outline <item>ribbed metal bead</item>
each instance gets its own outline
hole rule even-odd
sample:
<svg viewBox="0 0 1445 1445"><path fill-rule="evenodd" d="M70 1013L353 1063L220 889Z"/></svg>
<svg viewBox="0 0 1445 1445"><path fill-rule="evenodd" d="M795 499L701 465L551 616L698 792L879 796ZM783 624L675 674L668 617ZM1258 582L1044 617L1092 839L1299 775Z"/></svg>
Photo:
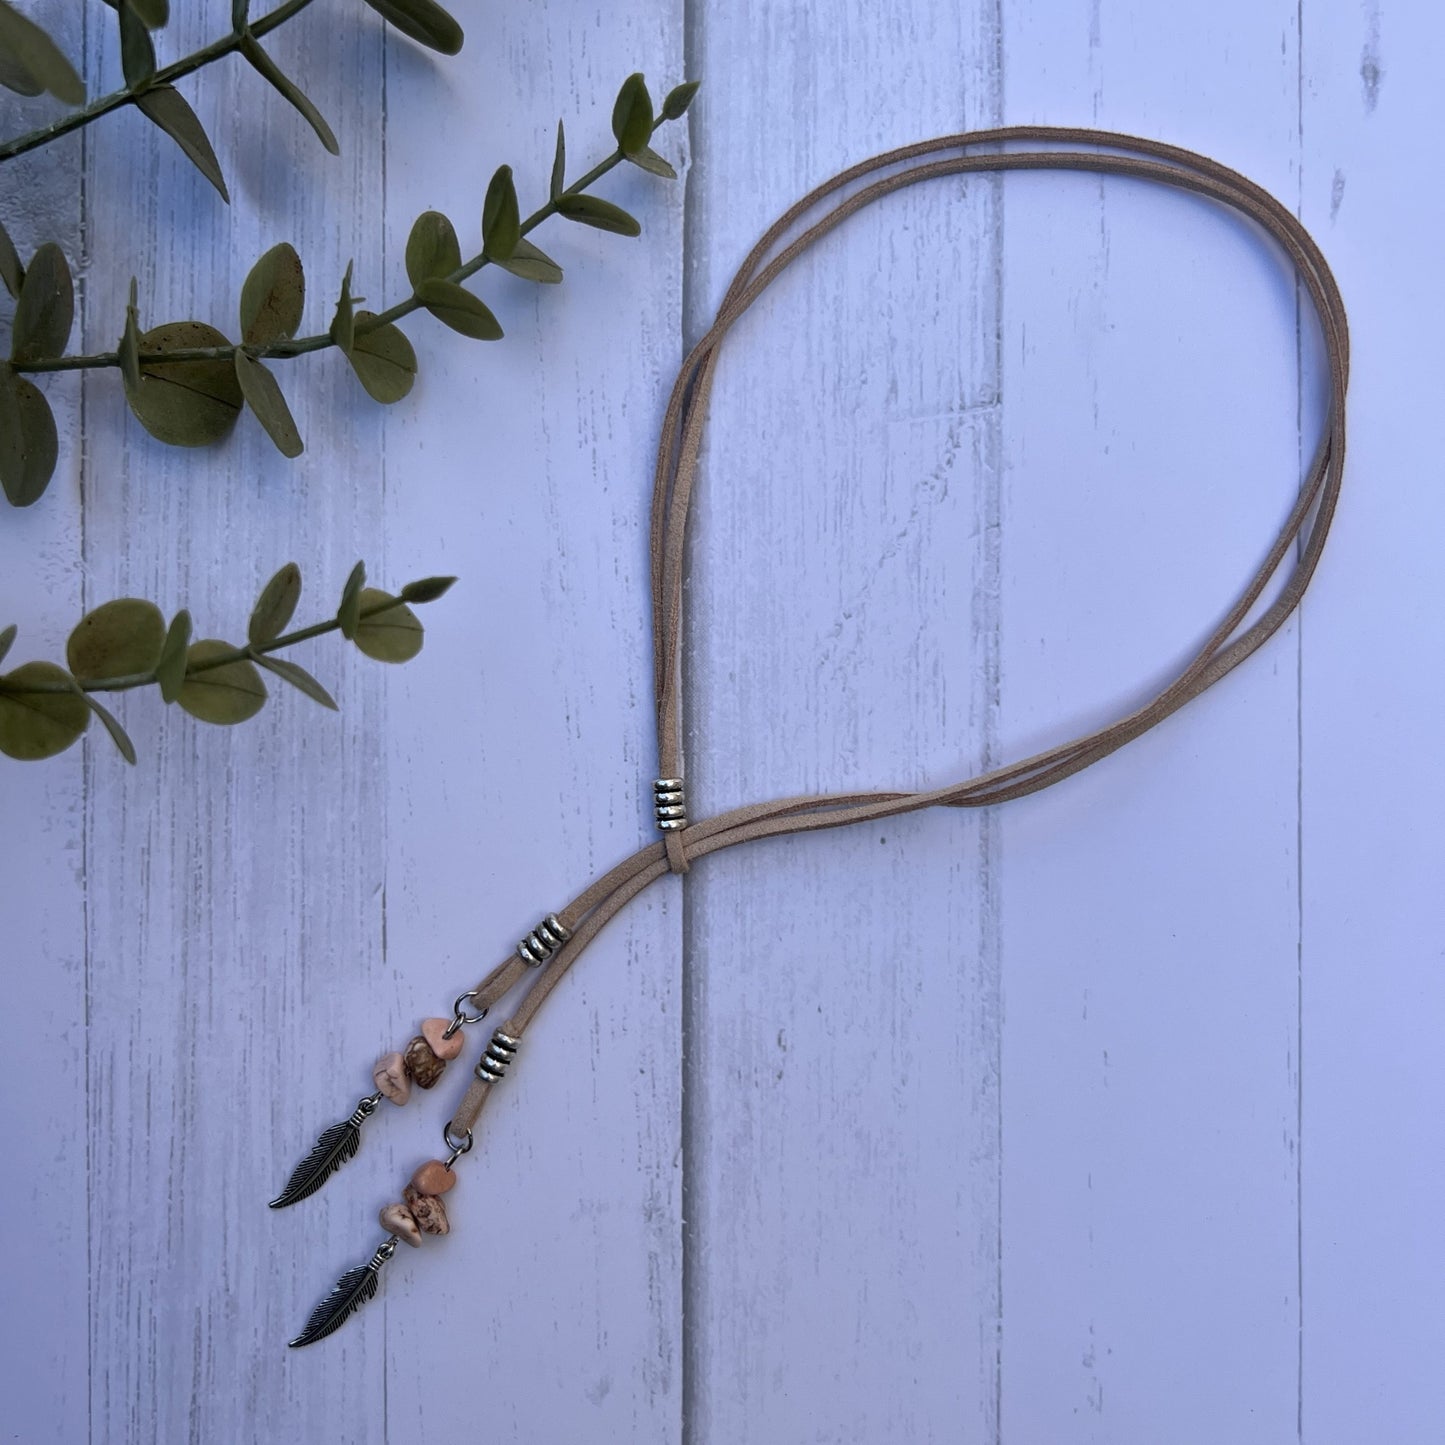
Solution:
<svg viewBox="0 0 1445 1445"><path fill-rule="evenodd" d="M679 830L687 826L685 791L684 780L680 778L656 779L653 784L655 816L658 828L664 831Z"/></svg>
<svg viewBox="0 0 1445 1445"><path fill-rule="evenodd" d="M550 914L517 945L517 953L529 966L538 967L546 963L553 953L571 936L569 931L554 914Z"/></svg>
<svg viewBox="0 0 1445 1445"><path fill-rule="evenodd" d="M520 1040L497 1029L485 1052L476 1065L474 1072L477 1078L494 1083L501 1081L517 1052Z"/></svg>

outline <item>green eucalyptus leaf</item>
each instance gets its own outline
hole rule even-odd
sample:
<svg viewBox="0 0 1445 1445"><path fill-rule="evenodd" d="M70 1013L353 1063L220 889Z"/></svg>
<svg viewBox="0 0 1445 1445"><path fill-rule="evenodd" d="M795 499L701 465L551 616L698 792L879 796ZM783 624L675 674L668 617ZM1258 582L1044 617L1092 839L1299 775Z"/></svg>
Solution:
<svg viewBox="0 0 1445 1445"><path fill-rule="evenodd" d="M29 381L15 373L8 364L0 363L0 483L9 502L16 507L30 506L42 495L53 475L58 455L58 436L52 412L44 395Z"/></svg>
<svg viewBox="0 0 1445 1445"><path fill-rule="evenodd" d="M563 271L559 265L525 238L521 238L509 259L496 263L507 271L524 279L545 284L557 284L563 280Z"/></svg>
<svg viewBox="0 0 1445 1445"><path fill-rule="evenodd" d="M12 297L18 297L24 281L24 267L7 230L0 224L0 278Z"/></svg>
<svg viewBox="0 0 1445 1445"><path fill-rule="evenodd" d="M400 597L403 602L425 603L437 600L447 592L456 581L457 577L440 576L421 579L406 584L401 591Z"/></svg>
<svg viewBox="0 0 1445 1445"><path fill-rule="evenodd" d="M408 278L414 288L425 280L449 277L461 268L462 260L458 238L450 220L441 212L425 211L414 222L406 244L405 265Z"/></svg>
<svg viewBox="0 0 1445 1445"><path fill-rule="evenodd" d="M187 655L192 629L192 623L189 611L182 609L172 620L167 630L160 657L155 666L156 679L163 701L169 704L177 700L185 678Z"/></svg>
<svg viewBox="0 0 1445 1445"><path fill-rule="evenodd" d="M664 119L677 120L685 114L702 83L698 81L689 81L674 87L665 97L661 113Z"/></svg>
<svg viewBox="0 0 1445 1445"><path fill-rule="evenodd" d="M302 584L299 566L293 562L288 562L270 579L262 590L249 620L248 640L254 647L269 642L281 633L293 616L301 595Z"/></svg>
<svg viewBox="0 0 1445 1445"><path fill-rule="evenodd" d="M633 237L641 234L641 224L625 210L600 198L587 194L566 194L558 200L558 212L567 219L615 234Z"/></svg>
<svg viewBox="0 0 1445 1445"><path fill-rule="evenodd" d="M140 384L127 396L133 412L151 434L168 445L194 447L208 445L223 439L233 429L244 400L230 355L221 358L170 362L153 360L142 362ZM234 348L221 332L200 321L170 322L144 333L140 340L142 353L161 353L199 348Z"/></svg>
<svg viewBox="0 0 1445 1445"><path fill-rule="evenodd" d="M126 322L117 350L124 385L128 395L139 387L141 378L139 355L140 349L140 335L138 321L137 294L137 280L132 276L130 283L129 297L126 313Z"/></svg>
<svg viewBox="0 0 1445 1445"><path fill-rule="evenodd" d="M236 649L220 639L207 639L192 644L187 654L187 673L176 700L185 711L202 721L218 725L232 725L253 717L265 703L267 696L265 685L253 662L239 658L197 671L197 664L212 663L218 658L230 656Z"/></svg>
<svg viewBox="0 0 1445 1445"><path fill-rule="evenodd" d="M91 714L85 698L75 689L74 680L65 670L50 662L38 661L27 663L0 677L0 753L22 761L34 761L54 756L72 745L84 732ZM65 691L30 692L14 691L33 684L62 685Z"/></svg>
<svg viewBox="0 0 1445 1445"><path fill-rule="evenodd" d="M278 676L324 707L337 712L338 706L332 696L318 680L303 668L291 661L277 657L263 655L255 658L257 665Z"/></svg>
<svg viewBox="0 0 1445 1445"><path fill-rule="evenodd" d="M550 178L549 197L555 202L565 189L565 167L566 159L565 136L563 122L559 119L553 165Z"/></svg>
<svg viewBox="0 0 1445 1445"><path fill-rule="evenodd" d="M163 29L169 22L169 0L129 0L130 5L149 30ZM120 9L120 0L104 0L114 10Z"/></svg>
<svg viewBox="0 0 1445 1445"><path fill-rule="evenodd" d="M495 173L488 187L483 208L483 238L484 250L489 259L501 262L511 257L521 239L519 204L511 167L503 164Z"/></svg>
<svg viewBox="0 0 1445 1445"><path fill-rule="evenodd" d="M337 612L337 620L343 636L348 640L354 639L359 619L361 596L365 581L365 565L359 560L353 568L344 586Z"/></svg>
<svg viewBox="0 0 1445 1445"><path fill-rule="evenodd" d="M17 636L18 628L14 623L0 631L0 663L7 656Z"/></svg>
<svg viewBox="0 0 1445 1445"><path fill-rule="evenodd" d="M135 104L149 119L174 140L185 154L228 204L230 197L217 158L200 121L189 104L172 85L156 85L148 88L136 97Z"/></svg>
<svg viewBox="0 0 1445 1445"><path fill-rule="evenodd" d="M677 179L677 171L668 161L649 146L644 146L641 150L628 156L627 159L649 173L667 179Z"/></svg>
<svg viewBox="0 0 1445 1445"><path fill-rule="evenodd" d="M293 459L302 453L304 445L286 400L274 376L264 364L238 348L234 354L235 374L244 398L271 439L284 456Z"/></svg>
<svg viewBox="0 0 1445 1445"><path fill-rule="evenodd" d="M0 84L22 95L36 95L45 90L67 104L79 107L85 100L84 84L74 68L45 30L4 1L0 0Z"/></svg>
<svg viewBox="0 0 1445 1445"><path fill-rule="evenodd" d="M26 272L13 319L12 340L12 358L20 363L52 359L63 354L74 320L74 288L69 266L59 246L47 241L39 247Z"/></svg>
<svg viewBox="0 0 1445 1445"><path fill-rule="evenodd" d="M300 325L303 313L305 289L303 267L297 252L288 242L282 242L268 250L254 265L243 284L240 302L240 317L243 344L257 346L292 338Z"/></svg>
<svg viewBox="0 0 1445 1445"><path fill-rule="evenodd" d="M421 651L423 643L423 625L409 607L378 589L364 589L360 598L362 608L368 609L391 600L396 604L378 611L362 619L357 626L353 639L360 650L373 659L390 663L400 663L412 659Z"/></svg>
<svg viewBox="0 0 1445 1445"><path fill-rule="evenodd" d="M135 765L137 761L134 745L123 727L115 716L91 695L82 694L86 705L100 720L123 757L130 765Z"/></svg>
<svg viewBox="0 0 1445 1445"><path fill-rule="evenodd" d="M145 599L121 598L104 604L87 613L70 633L66 648L67 664L74 675L81 678L102 679L150 673L159 662L166 636L166 623L158 608Z"/></svg>
<svg viewBox="0 0 1445 1445"><path fill-rule="evenodd" d="M329 153L339 155L339 145L327 122L313 103L281 70L248 31L242 38L240 49L245 58L306 120Z"/></svg>
<svg viewBox="0 0 1445 1445"><path fill-rule="evenodd" d="M503 331L494 314L478 297L461 286L442 280L425 280L416 289L416 296L433 316L455 331L474 339L497 340L502 338Z"/></svg>
<svg viewBox="0 0 1445 1445"><path fill-rule="evenodd" d="M355 309L351 289L353 263L349 261L343 280L335 312L329 330L330 338L347 357L351 356L355 333Z"/></svg>
<svg viewBox="0 0 1445 1445"><path fill-rule="evenodd" d="M402 33L432 49L448 55L455 55L463 47L464 33L457 21L434 0L365 0L372 8Z"/></svg>
<svg viewBox="0 0 1445 1445"><path fill-rule="evenodd" d="M623 82L614 105L612 120L613 133L623 154L630 157L646 147L652 134L654 119L653 105L642 74L634 73Z"/></svg>
<svg viewBox="0 0 1445 1445"><path fill-rule="evenodd" d="M409 393L414 382L417 366L415 352L405 334L393 324L388 323L368 330L358 330L349 359L358 379L372 399L383 404L390 404L401 400ZM373 313L363 310L356 313L358 327L375 320Z"/></svg>
<svg viewBox="0 0 1445 1445"><path fill-rule="evenodd" d="M148 28L138 12L133 0L120 0L119 13L122 71L126 86L134 91L150 84L156 72L156 56Z"/></svg>

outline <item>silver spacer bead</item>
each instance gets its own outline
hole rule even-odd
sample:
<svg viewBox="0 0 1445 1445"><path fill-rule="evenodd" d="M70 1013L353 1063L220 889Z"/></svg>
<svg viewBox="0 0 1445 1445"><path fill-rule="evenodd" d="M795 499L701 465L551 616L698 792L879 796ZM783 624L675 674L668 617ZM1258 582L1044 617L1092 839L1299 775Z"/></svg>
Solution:
<svg viewBox="0 0 1445 1445"><path fill-rule="evenodd" d="M477 1078L494 1084L501 1081L517 1052L520 1040L498 1029L494 1034L486 1050L475 1067L474 1072Z"/></svg>
<svg viewBox="0 0 1445 1445"><path fill-rule="evenodd" d="M679 830L687 826L685 791L684 780L680 778L656 779L653 784L655 815L658 828L664 831Z"/></svg>
<svg viewBox="0 0 1445 1445"><path fill-rule="evenodd" d="M570 931L563 925L555 914L548 914L545 919L517 944L517 953L528 966L539 967L546 963L555 951L571 937Z"/></svg>

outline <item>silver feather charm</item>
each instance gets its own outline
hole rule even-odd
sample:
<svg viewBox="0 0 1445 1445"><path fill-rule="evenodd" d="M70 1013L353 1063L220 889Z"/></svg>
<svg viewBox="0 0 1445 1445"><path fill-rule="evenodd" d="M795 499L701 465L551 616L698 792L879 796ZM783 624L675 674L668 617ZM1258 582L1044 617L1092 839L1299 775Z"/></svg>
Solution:
<svg viewBox="0 0 1445 1445"><path fill-rule="evenodd" d="M359 1147L361 1126L377 1108L381 1095L377 1093L360 1100L351 1116L324 1131L313 1148L295 1169L281 1193L269 1203L275 1209L290 1206L313 1195L339 1167L353 1158Z"/></svg>
<svg viewBox="0 0 1445 1445"><path fill-rule="evenodd" d="M332 1334L359 1308L374 1297L378 1289L380 1269L392 1258L397 1244L396 1236L388 1236L369 1261L344 1273L331 1292L314 1310L301 1333L288 1343L291 1348L302 1347L316 1342Z"/></svg>

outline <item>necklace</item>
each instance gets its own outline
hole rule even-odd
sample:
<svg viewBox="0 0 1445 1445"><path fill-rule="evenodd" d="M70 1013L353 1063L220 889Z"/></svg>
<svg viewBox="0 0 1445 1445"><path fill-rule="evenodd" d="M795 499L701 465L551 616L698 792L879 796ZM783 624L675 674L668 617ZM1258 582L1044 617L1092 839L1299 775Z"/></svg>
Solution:
<svg viewBox="0 0 1445 1445"><path fill-rule="evenodd" d="M463 1048L463 1029L479 1023L513 992L519 995L504 1023L494 1029L472 1072L472 1080L441 1131L447 1156L421 1164L397 1201L379 1211L385 1236L369 1259L346 1272L290 1344L309 1345L336 1331L378 1289L380 1272L402 1244L450 1232L444 1196L458 1183L454 1165L472 1149L479 1117L515 1062L527 1030L556 986L610 919L652 883L718 850L768 837L868 822L932 806L979 807L1002 803L1046 788L1097 762L1149 730L1223 677L1266 642L1299 604L1320 558L1343 476L1348 343L1346 314L1333 277L1317 245L1293 214L1263 188L1203 155L1153 141L1088 128L1010 127L939 138L881 154L840 173L798 201L759 240L731 283L711 328L684 360L663 418L652 501L650 550L654 680L659 764L651 795L660 838L596 880L561 910L546 915L482 981L455 997L451 1017L428 1017L406 1047L377 1061L374 1087L348 1117L325 1131L271 1205L278 1209L308 1198L357 1151L363 1126L384 1100L405 1105L414 1089L431 1090ZM1094 732L962 781L922 792L885 791L797 797L753 804L689 822L682 762L682 578L686 529L709 397L721 344L736 321L798 256L857 211L904 187L947 176L1007 170L1070 170L1128 176L1202 195L1250 218L1285 251L1322 324L1329 374L1328 409L1318 446L1288 514L1263 560L1196 653L1150 701ZM1270 582L1279 576L1279 591L1249 620ZM1032 149L998 149L1017 142Z"/></svg>

